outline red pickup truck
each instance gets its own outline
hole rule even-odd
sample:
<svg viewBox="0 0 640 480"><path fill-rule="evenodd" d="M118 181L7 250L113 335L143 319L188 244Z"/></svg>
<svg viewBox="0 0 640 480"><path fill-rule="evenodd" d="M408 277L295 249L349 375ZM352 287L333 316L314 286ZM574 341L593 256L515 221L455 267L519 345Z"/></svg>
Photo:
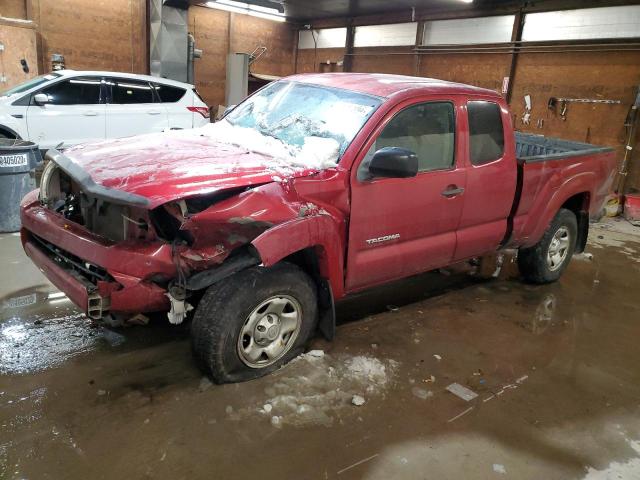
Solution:
<svg viewBox="0 0 640 480"><path fill-rule="evenodd" d="M334 302L351 293L418 273L481 256L507 247L519 249L518 262L524 279L538 284L558 280L574 252L585 249L590 215L598 215L613 181L615 161L612 149L514 132L510 112L503 98L489 90L436 80L392 75L346 73L297 75L270 84L230 111L222 121L194 130L166 132L49 151L40 189L27 195L22 202L22 241L26 252L52 282L92 318L122 317L149 312L168 312L169 321L179 324L193 307L192 347L199 364L218 382L240 381L267 374L298 355L317 328L330 339L335 329Z"/></svg>

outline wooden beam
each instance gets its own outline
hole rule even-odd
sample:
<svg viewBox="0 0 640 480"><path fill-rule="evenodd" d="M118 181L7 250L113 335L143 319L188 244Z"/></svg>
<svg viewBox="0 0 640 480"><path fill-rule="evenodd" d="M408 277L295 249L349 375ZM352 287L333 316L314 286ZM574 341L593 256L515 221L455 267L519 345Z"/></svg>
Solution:
<svg viewBox="0 0 640 480"><path fill-rule="evenodd" d="M294 31L293 38L293 73L295 74L297 73L298 61L298 54L299 34L300 30L296 28L296 29L292 30Z"/></svg>
<svg viewBox="0 0 640 480"><path fill-rule="evenodd" d="M228 54L234 53L234 30L235 18L236 14L232 12L228 12L228 36L227 40L228 48Z"/></svg>
<svg viewBox="0 0 640 480"><path fill-rule="evenodd" d="M345 43L345 54L343 58L343 72L352 72L352 56L354 48L355 27L351 23L347 28L346 38Z"/></svg>
<svg viewBox="0 0 640 480"><path fill-rule="evenodd" d="M521 9L515 16L512 31L511 41L513 45L513 49L511 55L507 91L505 97L507 103L510 104L511 98L512 97L514 81L516 72L520 41L521 41L524 24L525 15L523 13Z"/></svg>
<svg viewBox="0 0 640 480"><path fill-rule="evenodd" d="M421 47L424 35L425 22L419 21L417 25L416 35L414 47ZM416 50L414 57L414 76L420 76L421 64L422 60L422 56Z"/></svg>

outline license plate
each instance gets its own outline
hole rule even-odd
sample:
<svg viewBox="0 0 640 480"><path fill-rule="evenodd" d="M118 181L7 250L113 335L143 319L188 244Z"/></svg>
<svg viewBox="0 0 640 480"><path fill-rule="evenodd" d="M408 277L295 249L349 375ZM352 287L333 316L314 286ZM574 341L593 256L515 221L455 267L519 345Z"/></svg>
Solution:
<svg viewBox="0 0 640 480"><path fill-rule="evenodd" d="M4 302L4 308L19 308L24 307L35 304L37 301L37 296L34 292L33 294L17 297L14 297L9 299Z"/></svg>
<svg viewBox="0 0 640 480"><path fill-rule="evenodd" d="M22 154L18 154L0 155L0 168L6 167L10 167L27 166L28 164L28 154L24 153Z"/></svg>

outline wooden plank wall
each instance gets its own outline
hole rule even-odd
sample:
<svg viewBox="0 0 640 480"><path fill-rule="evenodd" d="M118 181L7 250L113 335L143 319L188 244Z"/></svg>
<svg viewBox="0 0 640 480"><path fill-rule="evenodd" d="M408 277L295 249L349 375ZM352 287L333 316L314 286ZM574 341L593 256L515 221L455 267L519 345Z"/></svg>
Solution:
<svg viewBox="0 0 640 480"><path fill-rule="evenodd" d="M26 0L2 0L0 3L0 17L23 19L27 18L26 4Z"/></svg>
<svg viewBox="0 0 640 480"><path fill-rule="evenodd" d="M226 72L226 57L229 52L242 52L251 53L257 46L265 46L268 50L251 67L251 72L280 76L291 75L294 70L294 53L295 45L292 27L288 24L205 7L193 6L189 9L189 29L194 34L197 48L203 49L203 58L196 60L195 69L196 87L207 103L211 106L224 104Z"/></svg>
<svg viewBox="0 0 640 480"><path fill-rule="evenodd" d="M341 71L345 50L344 48L319 48L317 52L313 49L306 49L298 50L297 56L296 73L308 73L328 71Z"/></svg>
<svg viewBox="0 0 640 480"><path fill-rule="evenodd" d="M520 130L616 147L619 161L623 158L626 133L624 125L628 110L634 99L636 89L640 84L640 51L617 52L528 53L519 55L511 107L516 119L516 125ZM569 103L565 122L546 106L551 96L560 97L622 100L620 105ZM640 189L640 156L636 154L633 159L634 169L629 177L628 186ZM530 125L523 125L521 118L524 111L523 97L526 93L532 96L532 119ZM542 129L536 127L538 117L545 121Z"/></svg>
<svg viewBox="0 0 640 480"><path fill-rule="evenodd" d="M0 43L4 46L4 50L0 54L0 73L6 77L6 81L0 84L0 90L4 90L12 86L23 82L39 74L38 65L36 30L32 26L19 23L12 24L12 22L0 22ZM25 73L20 62L25 59L30 70Z"/></svg>
<svg viewBox="0 0 640 480"><path fill-rule="evenodd" d="M27 0L27 11L32 19L37 25L41 41L42 65L45 72L50 70L51 55L55 53L63 54L68 68L80 70L106 70L139 73L146 73L148 69L146 19L146 7L145 0L95 0L88 4L86 0Z"/></svg>

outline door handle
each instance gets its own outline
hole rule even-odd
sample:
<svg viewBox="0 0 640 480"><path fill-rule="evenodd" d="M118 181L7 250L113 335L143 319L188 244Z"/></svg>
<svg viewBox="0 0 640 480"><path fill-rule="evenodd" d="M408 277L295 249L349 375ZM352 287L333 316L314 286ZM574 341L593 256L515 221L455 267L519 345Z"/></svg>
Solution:
<svg viewBox="0 0 640 480"><path fill-rule="evenodd" d="M448 187L443 191L441 193L442 196L449 198L455 197L463 193L465 189L461 187L457 187L456 185L452 185Z"/></svg>
<svg viewBox="0 0 640 480"><path fill-rule="evenodd" d="M86 111L82 113L84 114L82 115L87 116L97 116L98 114L98 112L94 111Z"/></svg>
<svg viewBox="0 0 640 480"><path fill-rule="evenodd" d="M148 110L147 113L151 115L157 115L161 113L159 110Z"/></svg>

